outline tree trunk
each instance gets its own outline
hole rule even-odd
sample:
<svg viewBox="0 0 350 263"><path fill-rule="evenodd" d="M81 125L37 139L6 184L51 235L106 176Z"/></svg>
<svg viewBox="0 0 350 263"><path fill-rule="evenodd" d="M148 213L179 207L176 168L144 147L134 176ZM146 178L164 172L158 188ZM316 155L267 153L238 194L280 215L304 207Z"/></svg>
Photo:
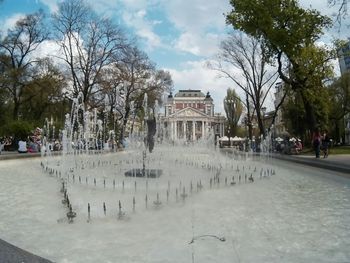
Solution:
<svg viewBox="0 0 350 263"><path fill-rule="evenodd" d="M263 121L264 116L260 116L262 115L258 112L257 111L258 124L260 132L260 135L263 135L264 140L266 136L265 129Z"/></svg>
<svg viewBox="0 0 350 263"><path fill-rule="evenodd" d="M311 132L316 128L317 128L317 122L314 110L310 102L306 96L303 89L300 92L303 101L305 112L305 118L307 122L307 125L309 129Z"/></svg>
<svg viewBox="0 0 350 263"><path fill-rule="evenodd" d="M250 109L249 98L247 93L246 92L246 97L247 113L247 121L248 131L248 135L250 142L252 139L252 125L251 120Z"/></svg>
<svg viewBox="0 0 350 263"><path fill-rule="evenodd" d="M20 103L19 103L17 99L14 99L14 103L13 114L13 120L18 120L19 114Z"/></svg>
<svg viewBox="0 0 350 263"><path fill-rule="evenodd" d="M130 111L130 107L126 107L124 116L122 125L121 129L120 138L120 143L122 143L123 139L124 141L124 138L126 127L128 120Z"/></svg>

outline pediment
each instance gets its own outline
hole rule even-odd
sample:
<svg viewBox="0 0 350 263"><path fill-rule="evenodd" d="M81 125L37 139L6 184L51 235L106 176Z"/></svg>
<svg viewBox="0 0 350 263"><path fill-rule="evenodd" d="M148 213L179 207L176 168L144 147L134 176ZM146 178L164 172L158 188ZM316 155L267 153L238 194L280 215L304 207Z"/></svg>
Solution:
<svg viewBox="0 0 350 263"><path fill-rule="evenodd" d="M172 115L174 116L179 117L208 117L208 116L200 111L197 110L189 107L186 108L181 110L180 110Z"/></svg>

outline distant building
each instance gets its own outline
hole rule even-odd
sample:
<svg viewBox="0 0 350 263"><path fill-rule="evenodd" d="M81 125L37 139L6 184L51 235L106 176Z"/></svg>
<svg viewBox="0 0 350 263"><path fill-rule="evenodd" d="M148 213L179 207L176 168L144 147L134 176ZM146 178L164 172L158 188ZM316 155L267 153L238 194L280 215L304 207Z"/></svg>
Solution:
<svg viewBox="0 0 350 263"><path fill-rule="evenodd" d="M213 100L209 93L209 92L205 95L199 90L181 90L174 96L170 93L165 104L165 114L160 118L166 133L165 136L173 140L178 139L183 139L189 141L194 141L205 137L214 131L215 137L221 137L224 135L225 123L225 117L220 114L215 114Z"/></svg>
<svg viewBox="0 0 350 263"><path fill-rule="evenodd" d="M344 47L338 50L338 58L340 69L340 71L342 75L347 72L350 72L350 40Z"/></svg>

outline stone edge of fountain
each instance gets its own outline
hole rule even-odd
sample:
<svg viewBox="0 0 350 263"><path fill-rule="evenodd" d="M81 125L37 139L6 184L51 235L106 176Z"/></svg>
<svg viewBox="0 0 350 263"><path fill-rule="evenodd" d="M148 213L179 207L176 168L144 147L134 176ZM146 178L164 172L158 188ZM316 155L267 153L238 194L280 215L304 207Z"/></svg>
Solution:
<svg viewBox="0 0 350 263"><path fill-rule="evenodd" d="M1 262L5 263L8 262L16 262L37 263L52 263L52 261L46 259L31 253L27 251L9 243L1 239L0 240Z"/></svg>

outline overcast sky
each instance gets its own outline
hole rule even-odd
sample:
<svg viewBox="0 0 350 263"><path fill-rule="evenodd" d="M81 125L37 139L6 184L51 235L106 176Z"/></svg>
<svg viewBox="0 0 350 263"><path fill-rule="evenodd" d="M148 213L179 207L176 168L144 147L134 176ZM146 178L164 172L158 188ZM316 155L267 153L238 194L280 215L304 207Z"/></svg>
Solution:
<svg viewBox="0 0 350 263"><path fill-rule="evenodd" d="M223 78L219 78L217 72L208 69L205 65L218 51L218 46L230 28L225 25L225 14L231 10L228 0L205 1L201 0L87 0L99 14L112 17L116 22L124 27L131 36L137 36L140 47L147 52L151 60L157 64L158 68L162 68L170 71L174 81L175 90L184 89L200 89L204 92L210 92L215 102L217 112L223 112L222 102L228 87L236 87L233 83ZM31 13L41 8L48 13L57 11L57 0L5 0L0 6L0 22L4 31L13 25L17 19L27 13ZM327 6L327 0L301 0L301 5L306 8L315 8L324 14L331 15L335 13L337 9ZM336 28L327 32L321 42L328 43L335 38L350 37L349 28L343 26L339 32ZM55 47L53 43L47 43L42 52L54 52ZM270 108L273 97L269 97L270 105L266 105Z"/></svg>

